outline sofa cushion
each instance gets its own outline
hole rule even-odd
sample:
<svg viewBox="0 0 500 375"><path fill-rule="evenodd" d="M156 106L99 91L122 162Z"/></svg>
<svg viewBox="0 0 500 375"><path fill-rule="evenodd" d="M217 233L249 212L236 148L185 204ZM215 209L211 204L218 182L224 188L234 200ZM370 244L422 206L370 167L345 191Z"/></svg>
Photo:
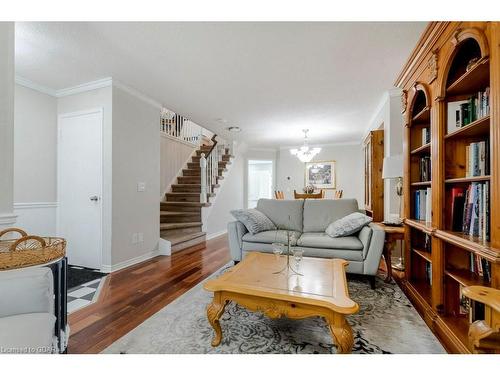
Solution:
<svg viewBox="0 0 500 375"><path fill-rule="evenodd" d="M334 238L331 237L325 233L303 233L297 242L298 246L332 249L351 250L363 250L363 245L361 241L360 241L358 237L353 236Z"/></svg>
<svg viewBox="0 0 500 375"><path fill-rule="evenodd" d="M303 210L304 200L287 200L265 199L259 199L256 208L263 213L275 224L278 229L284 229L302 232L303 224Z"/></svg>
<svg viewBox="0 0 500 375"><path fill-rule="evenodd" d="M274 230L270 231L266 231L254 234L250 233L246 233L242 238L243 241L255 243L266 243L270 244L275 242L285 244L287 244L287 236L286 231L278 230ZM297 239L300 237L301 233L293 231L289 234L294 237L291 240L291 244L293 247L297 243Z"/></svg>
<svg viewBox="0 0 500 375"><path fill-rule="evenodd" d="M229 211L238 221L242 222L250 233L255 234L264 231L273 230L277 228L270 219L264 214L258 210L254 209L249 209L247 210L241 209Z"/></svg>
<svg viewBox="0 0 500 375"><path fill-rule="evenodd" d="M303 232L324 232L329 224L354 212L358 212L358 204L356 199L324 199L318 200L308 199L304 201L303 224Z"/></svg>
<svg viewBox="0 0 500 375"><path fill-rule="evenodd" d="M347 215L347 216L333 222L327 227L326 232L329 236L334 237L340 237L349 236L360 231L364 227L370 223L374 219L358 212Z"/></svg>
<svg viewBox="0 0 500 375"><path fill-rule="evenodd" d="M6 350L11 350L13 353L50 354L52 350L54 326L56 318L53 314L47 313L30 313L10 316L0 318L0 347Z"/></svg>
<svg viewBox="0 0 500 375"><path fill-rule="evenodd" d="M363 262L363 258L362 251L345 250L337 249L318 248L306 247L294 247L304 250L304 257L311 257L333 259L343 259L348 261ZM244 255L249 252L254 252L273 253L272 245L270 244L261 243L243 242L242 250Z"/></svg>

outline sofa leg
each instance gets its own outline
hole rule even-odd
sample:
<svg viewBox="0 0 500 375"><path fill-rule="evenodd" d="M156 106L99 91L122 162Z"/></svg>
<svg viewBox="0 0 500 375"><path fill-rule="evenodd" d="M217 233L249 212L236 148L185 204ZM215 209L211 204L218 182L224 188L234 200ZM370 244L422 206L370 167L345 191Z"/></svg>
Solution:
<svg viewBox="0 0 500 375"><path fill-rule="evenodd" d="M234 260L233 263L234 261L234 265L236 265L241 261Z"/></svg>
<svg viewBox="0 0 500 375"><path fill-rule="evenodd" d="M368 279L370 284L371 289L374 290L375 288L376 282L375 275L370 275L369 277L368 275Z"/></svg>

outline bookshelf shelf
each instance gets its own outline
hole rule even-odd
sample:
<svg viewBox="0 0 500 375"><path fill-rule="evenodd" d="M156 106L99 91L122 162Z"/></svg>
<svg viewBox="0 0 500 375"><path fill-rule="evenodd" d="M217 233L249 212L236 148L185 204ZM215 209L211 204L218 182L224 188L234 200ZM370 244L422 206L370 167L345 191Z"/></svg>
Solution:
<svg viewBox="0 0 500 375"><path fill-rule="evenodd" d="M431 223L428 223L422 220L410 219L405 219L404 222L411 227L421 231L427 234L431 234L434 232L434 228L432 228L429 224Z"/></svg>
<svg viewBox="0 0 500 375"><path fill-rule="evenodd" d="M468 177L456 178L446 179L445 182L446 184L463 183L468 183L485 181L489 181L491 177L489 175L485 176L480 176Z"/></svg>
<svg viewBox="0 0 500 375"><path fill-rule="evenodd" d="M411 183L411 186L431 186L431 181L422 181L418 182L415 182Z"/></svg>
<svg viewBox="0 0 500 375"><path fill-rule="evenodd" d="M412 248L413 252L415 253L426 261L430 263L432 263L431 255L429 252L422 250L418 250L420 249Z"/></svg>
<svg viewBox="0 0 500 375"><path fill-rule="evenodd" d="M496 263L500 263L500 249L493 248L490 243L484 240L480 239L476 237L470 236L461 232L455 232L447 230L441 230L439 229L435 231L435 236L450 244L460 247L466 250L477 254L483 257L489 261Z"/></svg>
<svg viewBox="0 0 500 375"><path fill-rule="evenodd" d="M429 154L430 152L431 147L430 143L428 143L415 149L411 151L411 154L414 155L425 154Z"/></svg>
<svg viewBox="0 0 500 375"><path fill-rule="evenodd" d="M445 135L445 139L448 140L463 138L489 136L490 128L490 116L488 115L477 120L449 134Z"/></svg>
<svg viewBox="0 0 500 375"><path fill-rule="evenodd" d="M429 124L430 122L430 108L431 107L427 106L426 107L416 114L412 119L412 123L415 124Z"/></svg>
<svg viewBox="0 0 500 375"><path fill-rule="evenodd" d="M476 275L468 270L460 269L451 269L443 271L445 272L443 273L460 284L460 285L465 286L479 285L482 286L490 286L490 282L485 282L483 278Z"/></svg>
<svg viewBox="0 0 500 375"><path fill-rule="evenodd" d="M482 88L489 84L490 62L488 58L483 58L476 63L471 69L466 72L455 81L447 88L446 93L447 96L452 97L469 94Z"/></svg>

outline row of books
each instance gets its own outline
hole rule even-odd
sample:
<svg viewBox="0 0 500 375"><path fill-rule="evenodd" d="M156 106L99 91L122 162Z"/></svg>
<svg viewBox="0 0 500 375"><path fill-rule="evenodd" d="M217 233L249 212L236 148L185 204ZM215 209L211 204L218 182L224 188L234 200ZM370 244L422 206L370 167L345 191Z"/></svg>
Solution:
<svg viewBox="0 0 500 375"><path fill-rule="evenodd" d="M424 182L432 180L431 179L431 160L430 156L425 156L420 159L419 166L420 181Z"/></svg>
<svg viewBox="0 0 500 375"><path fill-rule="evenodd" d="M490 210L489 193L490 189L489 182L473 182L466 189L459 187L452 188L451 193L451 216L452 230L465 233L469 235L478 237L483 240L489 240L490 234Z"/></svg>
<svg viewBox="0 0 500 375"><path fill-rule="evenodd" d="M491 263L485 259L474 253L470 253L470 265L469 269L472 273L476 274L480 277L486 282L491 282Z"/></svg>
<svg viewBox="0 0 500 375"><path fill-rule="evenodd" d="M431 128L426 127L422 128L422 145L426 145L426 144L430 143L431 139L431 134L430 129Z"/></svg>
<svg viewBox="0 0 500 375"><path fill-rule="evenodd" d="M459 307L458 316L468 316L470 325L477 320L485 320L485 311L484 304L476 301L470 300L463 294L463 290L464 286L460 285L459 294Z"/></svg>
<svg viewBox="0 0 500 375"><path fill-rule="evenodd" d="M481 91L465 100L457 101L448 103L448 134L481 118L489 115L490 111L490 88L488 87L483 91Z"/></svg>
<svg viewBox="0 0 500 375"><path fill-rule="evenodd" d="M414 192L414 209L415 219L425 221L429 224L431 222L432 204L432 192L430 187L426 189L419 189Z"/></svg>
<svg viewBox="0 0 500 375"><path fill-rule="evenodd" d="M473 142L466 146L466 177L480 176L484 176L489 174L490 165L489 160L489 142L483 141L478 142Z"/></svg>
<svg viewBox="0 0 500 375"><path fill-rule="evenodd" d="M432 286L432 264L428 262L426 262L425 265L425 279L427 283L431 286Z"/></svg>

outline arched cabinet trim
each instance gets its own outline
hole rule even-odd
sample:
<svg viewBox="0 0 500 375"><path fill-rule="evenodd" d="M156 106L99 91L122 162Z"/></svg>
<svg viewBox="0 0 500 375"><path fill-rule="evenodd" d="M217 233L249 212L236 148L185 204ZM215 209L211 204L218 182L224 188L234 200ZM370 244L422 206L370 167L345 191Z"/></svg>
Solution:
<svg viewBox="0 0 500 375"><path fill-rule="evenodd" d="M416 82L412 87L408 94L408 104L406 114L407 112L407 120L406 122L407 126L411 126L416 116L420 115L424 115L430 112L431 104L430 106L431 100L430 93L428 87L424 84L420 82Z"/></svg>
<svg viewBox="0 0 500 375"><path fill-rule="evenodd" d="M437 92L438 94L436 100L442 99L446 96L446 92L449 82L449 74L458 52L459 52L466 42L474 41L478 47L479 54L477 63L480 64L489 60L489 47L487 38L483 31L477 28L467 28L465 29L457 29L450 41L452 48L447 49L447 54L443 56L441 65L445 67L439 72L441 73L438 78Z"/></svg>

